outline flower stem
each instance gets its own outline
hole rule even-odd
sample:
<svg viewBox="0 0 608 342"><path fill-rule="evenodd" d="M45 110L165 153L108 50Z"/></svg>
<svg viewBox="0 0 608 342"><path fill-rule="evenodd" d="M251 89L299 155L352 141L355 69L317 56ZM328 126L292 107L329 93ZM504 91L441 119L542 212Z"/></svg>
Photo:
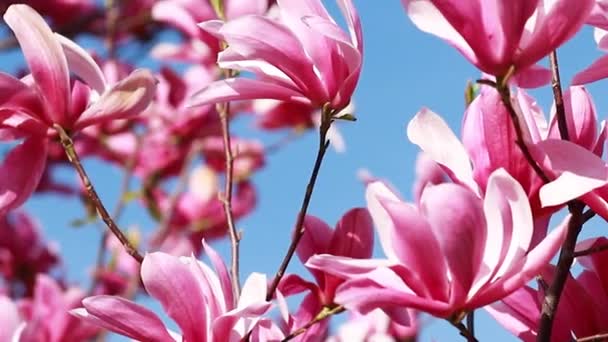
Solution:
<svg viewBox="0 0 608 342"><path fill-rule="evenodd" d="M279 268L276 273L268 292L266 300L269 301L273 298L275 290L284 274L288 265L296 250L297 246L305 232L304 221L312 196L314 188L324 156L329 146L329 140L327 140L327 134L332 122L333 111L326 106L324 106L321 116L321 124L319 128L319 142L318 149L313 169L308 182L303 200L297 218L293 237L287 252Z"/></svg>
<svg viewBox="0 0 608 342"><path fill-rule="evenodd" d="M56 123L53 128L58 132L61 143L68 159L76 170L90 199L95 207L98 214L113 234L116 236L123 246L128 254L130 255L139 263L143 262L143 257L132 244L116 224L102 202L97 193L86 172L74 147L73 141L64 129Z"/></svg>
<svg viewBox="0 0 608 342"><path fill-rule="evenodd" d="M345 311L344 307L340 305L333 308L324 307L320 313L313 319L284 338L281 342L287 342L304 333L313 326L318 323L333 315L341 313Z"/></svg>

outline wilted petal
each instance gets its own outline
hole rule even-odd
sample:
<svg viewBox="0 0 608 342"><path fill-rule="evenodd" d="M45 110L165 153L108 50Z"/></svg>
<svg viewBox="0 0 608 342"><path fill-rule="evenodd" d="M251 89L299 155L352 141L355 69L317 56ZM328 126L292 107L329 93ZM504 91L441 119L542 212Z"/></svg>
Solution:
<svg viewBox="0 0 608 342"><path fill-rule="evenodd" d="M124 119L139 114L145 110L153 99L156 87L156 80L150 71L143 69L138 69L132 73L126 78L116 84L109 89L92 105L80 116L75 126L76 129L81 129L88 126L117 119Z"/></svg>
<svg viewBox="0 0 608 342"><path fill-rule="evenodd" d="M160 252L146 254L141 267L141 276L144 285L149 294L160 302L168 316L176 322L182 331L185 341L207 341L207 323L206 301L199 286L199 282L188 266L176 257Z"/></svg>
<svg viewBox="0 0 608 342"><path fill-rule="evenodd" d="M0 216L4 215L10 210L17 208L26 201L36 188L41 178L45 168L47 156L48 141L45 138L33 137L27 139L23 142L11 150L0 166Z"/></svg>
<svg viewBox="0 0 608 342"><path fill-rule="evenodd" d="M51 30L44 20L37 12L27 5L10 5L4 16L5 21L15 34L37 86L39 87L41 96L46 100L47 112L53 123L63 124L68 113L70 100L70 89L68 65L63 49Z"/></svg>
<svg viewBox="0 0 608 342"><path fill-rule="evenodd" d="M115 296L107 296L103 295L85 298L82 302L85 310L79 309L71 311L72 313L92 323L125 336L142 341L174 341L167 331L164 325L155 313L137 304L122 298Z"/></svg>

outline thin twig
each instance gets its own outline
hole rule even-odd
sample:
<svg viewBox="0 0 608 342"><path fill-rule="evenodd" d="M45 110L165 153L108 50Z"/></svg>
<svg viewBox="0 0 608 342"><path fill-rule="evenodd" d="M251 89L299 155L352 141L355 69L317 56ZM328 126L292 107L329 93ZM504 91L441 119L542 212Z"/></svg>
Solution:
<svg viewBox="0 0 608 342"><path fill-rule="evenodd" d="M143 261L143 257L131 243L114 221L103 204L81 163L80 159L74 147L73 141L63 128L59 125L55 123L54 127L59 135L60 141L65 151L67 158L76 170L90 199L95 207L98 214L107 226L118 239L124 247L128 254L132 256L136 261L140 263Z"/></svg>
<svg viewBox="0 0 608 342"><path fill-rule="evenodd" d="M566 238L562 246L560 251L556 268L556 272L552 282L546 292L542 305L542 309L537 337L537 341L542 342L547 342L551 341L553 322L557 312L562 292L564 288L574 260L575 254L576 241L586 219L585 215L589 213L589 211L583 214L585 204L578 200L568 201L568 207L571 217L568 223L568 229ZM556 106L556 113L560 135L563 140L569 140L569 136L563 99L556 50L550 54L550 60L552 72L552 85ZM589 215L590 219L594 215Z"/></svg>
<svg viewBox="0 0 608 342"><path fill-rule="evenodd" d="M294 253L300 240L305 232L304 219L308 208L323 159L329 145L329 140L327 140L327 133L331 125L334 112L328 106L324 106L321 116L321 123L319 129L319 142L318 149L314 165L305 193L300 210L298 214L293 237L287 252L275 276L267 294L266 300L269 301L273 298L274 293Z"/></svg>
<svg viewBox="0 0 608 342"><path fill-rule="evenodd" d="M516 135L516 143L522 152L522 153L529 164L544 183L547 183L551 180L549 178L535 160L525 142L522 125L512 104L509 86L504 81L499 81L493 84L499 93L502 101L510 117L514 127Z"/></svg>
<svg viewBox="0 0 608 342"><path fill-rule="evenodd" d="M466 338L468 342L478 342L478 341L474 336L471 331L469 331L467 327L461 322L456 322L450 321L451 324L459 330L461 336L465 337Z"/></svg>
<svg viewBox="0 0 608 342"><path fill-rule="evenodd" d="M474 338L475 334L475 311L474 310L470 312L469 312L466 317L466 325L467 329Z"/></svg>
<svg viewBox="0 0 608 342"><path fill-rule="evenodd" d="M226 218L229 236L231 244L231 278L233 293L233 297L236 304L240 295L239 264L239 252L240 236L235 226L232 208L232 199L234 180L234 157L232 149L230 130L230 103L226 103L218 106L222 130L225 158L225 165L226 171L224 192L220 197ZM226 71L227 77L230 77L230 71Z"/></svg>
<svg viewBox="0 0 608 342"><path fill-rule="evenodd" d="M602 334L598 334L581 338L576 339L575 341L578 342L597 342L604 341L608 340L608 333L604 333Z"/></svg>
<svg viewBox="0 0 608 342"><path fill-rule="evenodd" d="M341 313L345 311L344 307L340 305L333 308L325 308L313 319L307 323L284 338L281 342L289 341L298 336L304 333L313 326L318 323L324 320L333 315Z"/></svg>
<svg viewBox="0 0 608 342"><path fill-rule="evenodd" d="M608 250L608 244L604 244L598 246L592 247L584 250L576 251L573 253L573 257L575 258L589 255L602 252Z"/></svg>
<svg viewBox="0 0 608 342"><path fill-rule="evenodd" d="M123 179L121 185L119 199L112 213L113 222L118 222L126 206L126 197L130 190L131 182L133 178L134 172L142 142L141 137L137 135L135 151L129 158L126 164ZM104 229L100 238L96 261L95 271L99 270L104 263L104 258L107 247L106 241L108 237L108 230ZM96 275L89 289L89 294L91 295L97 284L98 277Z"/></svg>

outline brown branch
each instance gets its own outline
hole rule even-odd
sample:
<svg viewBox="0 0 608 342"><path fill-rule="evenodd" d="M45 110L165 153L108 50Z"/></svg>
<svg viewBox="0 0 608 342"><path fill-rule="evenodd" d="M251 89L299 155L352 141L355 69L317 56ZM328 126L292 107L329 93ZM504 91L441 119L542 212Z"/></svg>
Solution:
<svg viewBox="0 0 608 342"><path fill-rule="evenodd" d="M335 113L327 105L322 109L321 120L321 124L319 128L319 142L318 149L313 169L309 179L299 213L298 214L292 241L284 258L275 276L267 294L266 300L269 301L273 298L274 293L294 253L300 240L305 232L304 219L309 206L314 188L320 169L323 159L329 145L327 138L327 134L332 122L332 118Z"/></svg>
<svg viewBox="0 0 608 342"><path fill-rule="evenodd" d="M608 333L604 333L602 334L598 334L581 338L576 339L575 341L578 342L599 342L608 340Z"/></svg>
<svg viewBox="0 0 608 342"><path fill-rule="evenodd" d="M55 123L54 127L58 134L62 145L68 159L77 172L90 199L95 207L98 214L110 230L119 240L124 247L128 254L132 256L137 262L141 263L143 258L116 224L103 204L81 163L80 159L74 147L73 141L63 128L59 125Z"/></svg>
<svg viewBox="0 0 608 342"><path fill-rule="evenodd" d="M499 93L502 101L509 115L514 127L516 135L516 143L522 152L522 153L529 164L545 184L551 181L533 157L525 142L522 125L511 102L511 96L509 86L503 81L500 80L493 84ZM484 82L483 84L489 84Z"/></svg>
<svg viewBox="0 0 608 342"><path fill-rule="evenodd" d="M320 313L313 319L284 338L281 342L289 341L300 335L304 333L313 326L318 323L333 315L341 313L345 311L344 307L340 305L333 308L324 307Z"/></svg>
<svg viewBox="0 0 608 342"><path fill-rule="evenodd" d="M456 322L449 320L448 320L451 324L459 330L461 336L465 337L466 338L468 342L478 342L478 341L469 329L461 322Z"/></svg>
<svg viewBox="0 0 608 342"><path fill-rule="evenodd" d="M590 211L583 213L585 204L578 200L568 201L568 207L571 217L568 223L568 229L566 238L561 248L556 268L556 272L552 282L546 292L542 305L542 310L539 322L539 329L537 337L537 341L542 342L550 342L551 338L554 319L557 313L561 295L570 272L575 256L576 241L581 230L588 217L589 219L594 216L586 214L594 212ZM563 140L569 140L569 135L564 106L556 50L550 54L550 61L552 72L552 86L556 108L556 113L560 135Z"/></svg>
<svg viewBox="0 0 608 342"><path fill-rule="evenodd" d="M126 164L123 179L121 184L120 197L113 211L112 216L114 222L118 222L120 217L122 214L126 205L126 197L130 190L131 183L137 163L139 153L142 144L142 140L140 136L137 135L135 151L129 158ZM95 271L99 270L104 263L104 258L107 247L106 242L108 235L108 230L104 229L100 238L96 261ZM99 277L95 276L93 281L89 289L89 294L91 296L97 284Z"/></svg>
<svg viewBox="0 0 608 342"><path fill-rule="evenodd" d="M608 244L605 244L601 245L582 250L573 252L573 256L575 258L585 256L606 251L608 250Z"/></svg>

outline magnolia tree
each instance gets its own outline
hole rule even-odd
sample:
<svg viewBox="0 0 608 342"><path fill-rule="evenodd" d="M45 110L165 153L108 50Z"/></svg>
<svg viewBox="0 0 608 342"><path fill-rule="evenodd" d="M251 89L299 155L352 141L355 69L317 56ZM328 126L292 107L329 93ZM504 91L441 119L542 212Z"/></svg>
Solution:
<svg viewBox="0 0 608 342"><path fill-rule="evenodd" d="M412 201L405 201L387 181L364 176L366 208L348 209L334 228L307 212L328 146L342 144L334 123L356 120L352 104L365 53L362 26L353 0L336 0L343 17L335 21L320 0L105 0L25 0L20 5L9 0L0 5L7 30L1 49L20 49L28 69L0 74L0 138L6 151L0 170L0 341L47 342L101 340L110 332L140 341L414 341L424 327L420 319L431 316L448 321L467 341L475 341L475 310L484 310L515 337L527 341L598 341L608 339L608 239L601 236L582 241L578 236L586 222L596 216L608 221L608 164L602 158L607 132L584 85L608 77L608 57L603 57L575 75L567 89L560 80L556 50L588 24L594 26L599 49L608 48L608 2L601 0L401 0L406 13L417 28L444 39L480 71L479 80L467 89L460 139L437 113L423 107L407 124L407 138L419 148ZM318 148L296 218L291 241L284 241L285 255L274 274L253 273L239 277L239 241L249 236L237 229L237 222L254 209L257 195L251 176L263 167L271 147L235 135L230 123L242 113L255 113L255 131L310 130L318 133ZM78 197L91 220L105 227L87 289L66 281L59 251L44 238L35 220L21 207L30 197L42 194ZM81 160L96 158L125 171L120 200L111 209L102 201ZM155 221L155 229L141 237L117 225L126 204L142 207ZM550 85L555 99L548 119L526 89ZM138 58L154 59L164 66L153 70L134 68L131 58L118 52L126 48ZM295 253L310 275L286 274ZM222 238L229 241L231 253L227 261L211 246ZM59 182L56 172L69 166L78 179L78 183ZM133 300L145 296L160 304L163 314ZM84 49L73 40L85 33L97 50ZM162 37L168 31L178 32L182 39L172 44ZM373 258L374 230L384 257ZM550 218L559 211L568 211L566 216L550 225ZM348 317L330 329L331 316ZM575 260L583 268L576 276L570 271ZM548 56L550 66L539 65ZM142 186L132 190L132 180Z"/></svg>

